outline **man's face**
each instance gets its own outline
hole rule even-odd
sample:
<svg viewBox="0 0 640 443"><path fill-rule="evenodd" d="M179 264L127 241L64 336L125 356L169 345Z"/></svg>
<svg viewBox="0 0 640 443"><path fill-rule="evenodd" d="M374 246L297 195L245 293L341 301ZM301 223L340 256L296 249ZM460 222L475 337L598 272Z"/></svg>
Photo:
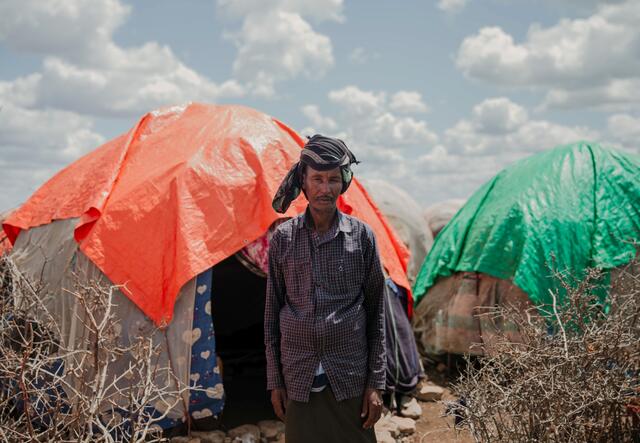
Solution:
<svg viewBox="0 0 640 443"><path fill-rule="evenodd" d="M312 209L319 211L323 211L334 210L336 207L336 203L342 189L342 175L339 167L328 171L318 171L307 166L303 178L303 188L306 194L307 199Z"/></svg>

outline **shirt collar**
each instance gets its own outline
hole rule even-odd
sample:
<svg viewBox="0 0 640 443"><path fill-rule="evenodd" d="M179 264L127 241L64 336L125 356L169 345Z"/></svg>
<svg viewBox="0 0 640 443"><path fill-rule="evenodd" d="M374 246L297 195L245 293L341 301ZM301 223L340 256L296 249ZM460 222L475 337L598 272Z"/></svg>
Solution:
<svg viewBox="0 0 640 443"><path fill-rule="evenodd" d="M347 233L351 233L351 224L349 219L338 209L336 209L337 216L338 230ZM301 216L301 223L299 224L299 228L304 227L308 229L313 229L313 219L311 215L309 206L307 206L306 210ZM334 224L337 222L334 220Z"/></svg>

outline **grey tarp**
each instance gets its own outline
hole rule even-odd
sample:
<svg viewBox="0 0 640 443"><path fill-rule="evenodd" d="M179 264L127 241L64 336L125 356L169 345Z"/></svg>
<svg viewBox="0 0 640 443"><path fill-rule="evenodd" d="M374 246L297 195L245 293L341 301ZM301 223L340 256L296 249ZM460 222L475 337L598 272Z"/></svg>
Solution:
<svg viewBox="0 0 640 443"><path fill-rule="evenodd" d="M78 246L73 237L73 231L78 219L60 221L21 232L12 251L11 256L19 271L32 282L41 282L44 292L54 295L43 299L42 311L37 314L43 316L47 309L55 319L62 344L71 349L88 349L87 332L83 324L82 308L77 299L69 291L73 291L77 281L84 283L95 281L111 285L103 273L79 251ZM158 385L175 387L177 381L183 388L189 384L191 358L192 330L195 284L195 279L188 282L181 290L177 300L173 320L164 333L154 328L153 323L126 297L119 290L114 293L115 315L120 325L115 329L119 334L119 344L126 346L139 335L152 334L153 343L160 346L159 367L167 367L170 362L177 380L157 380ZM123 374L133 358L131 354L125 353L108 366L107 380L113 380L118 374ZM166 404L178 404L169 414L168 418L179 418L185 415L183 401L174 397L152 405L159 411L166 410ZM66 395L72 399L74 389L79 386L64 387ZM183 394L184 404L188 405L188 390ZM134 379L122 379L123 383L137 383ZM65 368L74 362L65 360ZM123 398L120 404L125 405L127 399Z"/></svg>

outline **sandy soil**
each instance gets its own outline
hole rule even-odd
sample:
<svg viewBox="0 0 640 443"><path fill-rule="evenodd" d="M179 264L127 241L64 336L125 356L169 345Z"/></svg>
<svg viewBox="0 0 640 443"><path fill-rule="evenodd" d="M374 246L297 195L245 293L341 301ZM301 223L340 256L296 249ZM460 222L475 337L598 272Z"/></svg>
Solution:
<svg viewBox="0 0 640 443"><path fill-rule="evenodd" d="M419 402L422 409L422 416L416 423L416 432L413 436L413 443L425 443L429 442L448 443L458 442L463 443L471 443L474 441L467 430L455 430L453 417L444 415L445 409L445 405L440 402ZM454 399L449 390L445 388L445 393L442 400L452 400Z"/></svg>

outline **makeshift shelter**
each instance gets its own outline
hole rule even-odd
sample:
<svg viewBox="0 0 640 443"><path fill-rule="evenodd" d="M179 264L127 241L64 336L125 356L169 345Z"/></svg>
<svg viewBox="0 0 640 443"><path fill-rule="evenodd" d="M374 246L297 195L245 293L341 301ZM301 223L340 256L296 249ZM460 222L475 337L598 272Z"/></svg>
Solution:
<svg viewBox="0 0 640 443"><path fill-rule="evenodd" d="M65 168L40 188L3 223L4 231L14 246L11 254L18 268L30 279L42 278L49 291L58 295L46 307L57 316L63 343L85 349L81 319L76 318L78 300L65 292L75 275L122 286L116 310L122 325L122 340L151 322L161 328L152 338L162 349L162 362L173 366L179 384L201 388L186 392L184 401L160 424L166 428L178 425L185 416L206 420L220 416L226 400L234 400L226 379L263 351L262 324L265 279L256 273L264 257L269 228L282 217L292 217L305 209L304 199L298 199L284 216L272 211L271 199L290 166L298 159L303 140L291 129L274 118L245 107L192 104L152 112L142 117L128 133L121 135ZM375 232L385 270L398 287L404 288L411 307L411 290L405 274L408 253L359 182L355 180L338 202L338 208L367 222ZM268 401L263 384L247 407ZM224 363L225 381L222 377L217 358L221 356ZM238 391L249 384L234 383ZM119 364L126 366L126 355Z"/></svg>
<svg viewBox="0 0 640 443"><path fill-rule="evenodd" d="M478 316L483 307L513 303L531 306L552 305L552 294L557 294L559 303L563 302L564 290L554 272L562 272L579 282L590 267L608 271L630 262L635 257L640 239L640 158L636 155L623 153L613 149L583 142L555 148L522 160L503 170L478 190L435 239L434 245L421 268L414 289L416 304L414 328L424 351L430 353L482 353L481 348L471 349L473 343L487 343L498 325Z"/></svg>
<svg viewBox="0 0 640 443"><path fill-rule="evenodd" d="M446 225L455 215L464 204L466 200L460 199L451 199L442 202L436 203L428 207L423 213L423 217L430 229L434 239Z"/></svg>
<svg viewBox="0 0 640 443"><path fill-rule="evenodd" d="M406 191L388 182L378 179L361 179L363 184L386 218L390 223L411 254L407 269L407 273L410 283L413 283L422 263L433 243L433 237L429 227L421 215L421 207Z"/></svg>
<svg viewBox="0 0 640 443"><path fill-rule="evenodd" d="M387 386L399 394L405 394L413 391L423 373L422 367L410 321L406 314L407 299L405 290L396 286L390 279L386 287L386 342L388 359L387 370ZM407 275L410 283L414 282L418 270L433 242L430 229L420 215L421 209L417 202L405 191L385 181L377 179L362 179L361 181L373 199L411 254L407 269Z"/></svg>
<svg viewBox="0 0 640 443"><path fill-rule="evenodd" d="M4 231L0 229L0 257L9 252L11 248L11 244L7 236ZM0 227L5 219L10 215L13 210L7 210L9 211L0 212Z"/></svg>

